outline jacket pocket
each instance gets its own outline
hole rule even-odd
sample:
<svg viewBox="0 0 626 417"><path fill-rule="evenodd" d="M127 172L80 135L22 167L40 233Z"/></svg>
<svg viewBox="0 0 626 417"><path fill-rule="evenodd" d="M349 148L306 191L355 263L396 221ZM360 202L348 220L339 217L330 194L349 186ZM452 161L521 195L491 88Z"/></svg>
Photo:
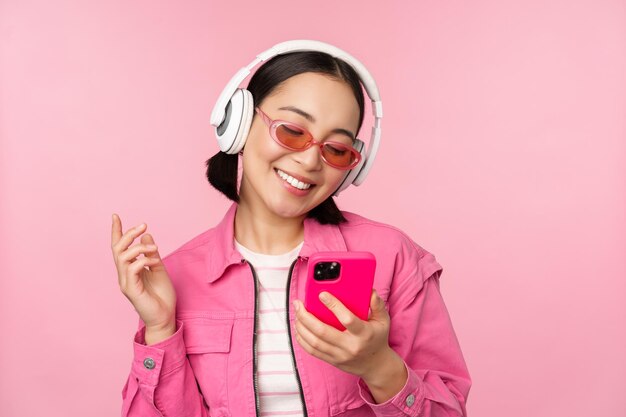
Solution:
<svg viewBox="0 0 626 417"><path fill-rule="evenodd" d="M184 319L184 330L183 335L185 342L186 350L188 354L218 353L226 353L230 352L230 343L233 324L233 319L212 319L199 317L197 318Z"/></svg>
<svg viewBox="0 0 626 417"><path fill-rule="evenodd" d="M216 319L200 317L183 319L184 329L183 334L188 358L199 388L213 416L228 416L228 394L227 389L229 356L231 344L231 337L233 325L233 319Z"/></svg>

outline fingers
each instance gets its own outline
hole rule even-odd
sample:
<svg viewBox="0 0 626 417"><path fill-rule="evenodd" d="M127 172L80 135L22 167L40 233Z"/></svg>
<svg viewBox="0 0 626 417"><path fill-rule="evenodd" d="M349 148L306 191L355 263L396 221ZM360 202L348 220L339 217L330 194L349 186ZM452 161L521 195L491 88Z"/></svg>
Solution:
<svg viewBox="0 0 626 417"><path fill-rule="evenodd" d="M123 236L122 229L122 225L120 217L115 213L112 216L111 244L112 248L116 248L125 236L128 236L129 232L131 232L136 228L142 229L145 224L143 224L126 232ZM131 242L126 239L129 242L126 244L126 248Z"/></svg>
<svg viewBox="0 0 626 417"><path fill-rule="evenodd" d="M301 335L300 331L296 329L296 339L303 349L310 354L331 364L335 362L334 357L317 348L313 346Z"/></svg>
<svg viewBox="0 0 626 417"><path fill-rule="evenodd" d="M128 230L122 235L122 228L121 219L114 213L112 216L113 220L112 225L112 250L119 268L121 268L121 263L134 261L137 256L142 253L147 257L151 259L151 263L159 268L160 257L153 237L149 234L142 235L140 240L141 244L132 247L128 249L129 245L140 235L144 232L147 227L145 223ZM154 261L159 259L159 263Z"/></svg>
<svg viewBox="0 0 626 417"><path fill-rule="evenodd" d="M118 261L122 262L130 262L134 260L138 256L143 253L147 258L150 254L152 259L156 257L152 255L157 252L158 247L153 244L146 244L140 243L132 246L128 249L122 252L118 257Z"/></svg>
<svg viewBox="0 0 626 417"><path fill-rule="evenodd" d="M126 231L126 233L122 234L122 227L121 220L115 213L113 217L111 237L112 241L111 240L112 250L115 255L116 255L128 248L128 247L136 237L137 237L146 230L147 225L144 222L140 225L130 229Z"/></svg>
<svg viewBox="0 0 626 417"><path fill-rule="evenodd" d="M116 261L117 269L118 267L118 279L120 286L125 286L129 279L132 283L141 279L139 274L144 267L150 267L152 271L161 267L161 262L159 257L150 255L157 250L156 246L150 247L149 245L141 244L133 245L133 246L119 255ZM143 252L144 257L137 258Z"/></svg>
<svg viewBox="0 0 626 417"><path fill-rule="evenodd" d="M152 259L145 257L138 259L130 264L127 270L128 272L128 276L131 277L135 276L139 276L140 271L146 266L154 262Z"/></svg>
<svg viewBox="0 0 626 417"><path fill-rule="evenodd" d="M382 299L374 288L372 291L370 302L370 307L371 313L369 318L370 320L385 321L389 321L389 315L385 307L385 303L383 299Z"/></svg>
<svg viewBox="0 0 626 417"><path fill-rule="evenodd" d="M112 248L113 247L115 243L119 241L122 235L121 231L122 225L121 226L121 221L117 215L117 214L113 213L112 216L111 242L111 244Z"/></svg>
<svg viewBox="0 0 626 417"><path fill-rule="evenodd" d="M301 345L310 353L317 351L330 357L335 356L332 354L337 352L337 348L333 345L315 334L299 319L295 321L296 336ZM295 303L297 310L304 310L304 306L299 306ZM296 315L298 318L298 311Z"/></svg>
<svg viewBox="0 0 626 417"><path fill-rule="evenodd" d="M147 234L142 235L140 241L143 244L151 248L154 247L154 250L150 250L145 256L147 256L151 258L160 259L160 255L158 251L158 247L155 242L151 234L145 233Z"/></svg>
<svg viewBox="0 0 626 417"><path fill-rule="evenodd" d="M150 266L150 271L158 273L151 277L151 280L155 282L162 282L169 281L169 278L166 272L165 267L158 250L158 246L154 242L153 237L149 234L144 234L141 238L142 244L147 245L149 250L144 254L150 261L149 268ZM161 272L165 272L165 275L161 274ZM154 250L150 249L154 246Z"/></svg>
<svg viewBox="0 0 626 417"><path fill-rule="evenodd" d="M112 227L111 234L113 255L118 271L118 278L119 284L122 288L126 288L130 284L136 284L142 269L150 267L152 270L162 268L162 264L160 258L157 247L152 236L148 234L141 236L140 243L128 247L136 238L144 232L147 226L145 223L126 231L123 235L121 219L113 212L112 219ZM143 253L144 257L138 258Z"/></svg>
<svg viewBox="0 0 626 417"><path fill-rule="evenodd" d="M147 267L151 267L160 261L147 257L143 257L134 261L126 268L126 272L120 275L120 280L119 284L123 294L132 302L144 292L146 285L150 285L150 282L143 282L141 277L143 270Z"/></svg>
<svg viewBox="0 0 626 417"><path fill-rule="evenodd" d="M322 291L319 296L320 300L324 303L326 307L330 309L344 327L353 334L358 334L363 330L365 325L363 321L348 309L344 304L331 294L325 291Z"/></svg>
<svg viewBox="0 0 626 417"><path fill-rule="evenodd" d="M342 332L331 326L324 323L312 314L307 311L299 300L295 300L294 305L296 312L296 327L300 325L307 329L309 333L331 345L335 346L339 345L336 341L340 339L342 335Z"/></svg>
<svg viewBox="0 0 626 417"><path fill-rule="evenodd" d="M141 236L141 242L145 244L155 244L155 242L153 238L150 234L147 233Z"/></svg>
<svg viewBox="0 0 626 417"><path fill-rule="evenodd" d="M351 312L336 298L326 292L321 292L320 300L326 298L325 304L345 327L346 331L340 331L333 327L322 322L306 310L299 299L294 301L294 306L296 311L295 330L296 339L303 349L310 354L331 364L345 371L358 375L362 375L377 357L377 353L387 345L388 322L371 320L363 321ZM384 303L377 293L373 292L371 298L372 316L377 317L386 314Z"/></svg>

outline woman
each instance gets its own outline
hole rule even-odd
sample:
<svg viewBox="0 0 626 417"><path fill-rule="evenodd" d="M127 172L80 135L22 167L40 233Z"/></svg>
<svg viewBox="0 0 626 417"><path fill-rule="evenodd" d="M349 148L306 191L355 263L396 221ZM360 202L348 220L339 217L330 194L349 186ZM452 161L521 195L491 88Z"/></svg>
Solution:
<svg viewBox="0 0 626 417"><path fill-rule="evenodd" d="M220 151L208 161L207 176L211 184L234 202L221 222L162 258L145 224L123 232L120 218L113 214L112 247L121 289L140 316L139 327L134 340L134 360L123 392L123 416L332 416L466 416L465 404L471 381L439 289L440 266L432 255L395 228L338 209L333 199L348 170L357 164L360 154L353 147L363 120L364 104L359 75L351 65L322 51L300 51L276 55L257 70L246 87L253 97L255 111L242 153L230 155ZM317 251L370 251L377 257L377 268L368 321L360 320L329 293L319 297L347 329L342 332L318 320L303 307L307 258ZM294 149L294 134L320 143L303 149ZM243 165L239 182L237 177L239 159ZM139 237L140 243L130 246Z"/></svg>

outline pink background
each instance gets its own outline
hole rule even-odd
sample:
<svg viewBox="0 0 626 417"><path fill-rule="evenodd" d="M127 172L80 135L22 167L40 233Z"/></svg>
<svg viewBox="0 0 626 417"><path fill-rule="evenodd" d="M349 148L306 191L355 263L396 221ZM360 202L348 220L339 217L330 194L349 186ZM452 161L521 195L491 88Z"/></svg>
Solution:
<svg viewBox="0 0 626 417"><path fill-rule="evenodd" d="M623 1L581 1L313 2L216 2L3 0L1 4L0 125L0 234L0 416L119 416L122 389L130 368L136 313L119 289L110 247L111 212L120 214L125 229L145 221L164 255L219 221L229 203L208 185L204 177L204 161L218 149L208 117L219 92L234 73L271 45L288 39L309 38L330 42L358 57L375 75L384 105L381 152L365 184L348 189L338 200L340 207L401 227L443 264L442 289L473 379L468 405L471 417L626 416L626 258L626 8Z"/></svg>

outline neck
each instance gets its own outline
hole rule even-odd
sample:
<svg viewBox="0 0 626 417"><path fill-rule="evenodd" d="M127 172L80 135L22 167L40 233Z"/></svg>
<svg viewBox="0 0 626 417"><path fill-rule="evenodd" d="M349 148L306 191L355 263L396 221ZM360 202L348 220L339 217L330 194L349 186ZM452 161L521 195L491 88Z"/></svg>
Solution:
<svg viewBox="0 0 626 417"><path fill-rule="evenodd" d="M235 216L235 237L238 242L247 248L255 252L272 255L283 254L295 248L304 239L304 227L303 223L305 216L290 218L281 217L271 212L263 204L251 204L245 198L241 198Z"/></svg>

